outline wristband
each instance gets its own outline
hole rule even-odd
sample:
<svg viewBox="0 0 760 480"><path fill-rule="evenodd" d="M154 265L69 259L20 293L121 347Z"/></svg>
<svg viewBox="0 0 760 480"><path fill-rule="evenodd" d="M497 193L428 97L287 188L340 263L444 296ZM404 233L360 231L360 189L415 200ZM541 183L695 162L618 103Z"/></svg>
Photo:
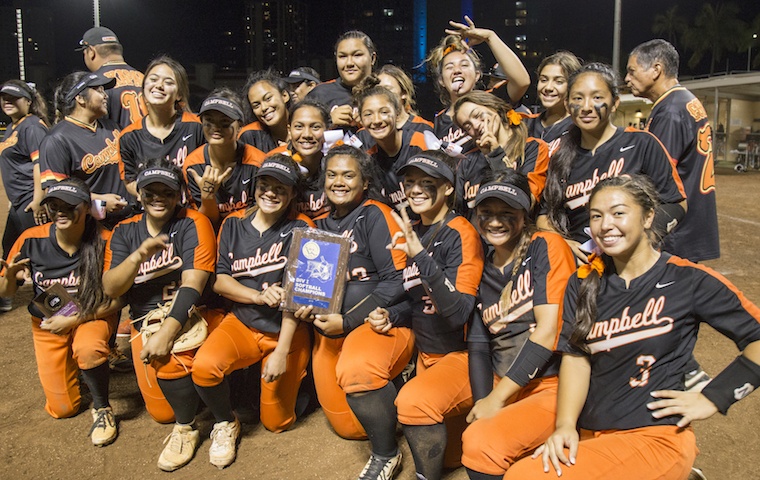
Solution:
<svg viewBox="0 0 760 480"><path fill-rule="evenodd" d="M684 217L686 212L682 206L678 203L667 203L660 205L655 214L653 225L653 230L663 237L663 238L673 230Z"/></svg>
<svg viewBox="0 0 760 480"><path fill-rule="evenodd" d="M191 310L201 298L201 294L193 288L183 286L178 289L172 302L172 306L168 315L176 320L184 327L189 317Z"/></svg>
<svg viewBox="0 0 760 480"><path fill-rule="evenodd" d="M529 382L537 377L551 359L553 351L546 348L528 339L527 339L507 373L506 376L522 387L526 386Z"/></svg>
<svg viewBox="0 0 760 480"><path fill-rule="evenodd" d="M750 394L760 383L760 365L756 364L742 355L740 355L718 375L700 392L713 403L724 416L726 414L730 406Z"/></svg>

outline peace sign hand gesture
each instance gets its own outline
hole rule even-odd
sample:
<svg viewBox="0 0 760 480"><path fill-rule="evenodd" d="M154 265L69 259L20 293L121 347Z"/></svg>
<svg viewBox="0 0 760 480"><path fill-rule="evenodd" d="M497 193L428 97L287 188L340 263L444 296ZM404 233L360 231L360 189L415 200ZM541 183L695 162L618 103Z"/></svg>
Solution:
<svg viewBox="0 0 760 480"><path fill-rule="evenodd" d="M452 21L449 21L449 24L452 28L444 30L448 34L455 35L459 35L465 44L471 47L488 41L494 33L492 30L481 28L477 28L472 20L467 16L464 17L466 24Z"/></svg>

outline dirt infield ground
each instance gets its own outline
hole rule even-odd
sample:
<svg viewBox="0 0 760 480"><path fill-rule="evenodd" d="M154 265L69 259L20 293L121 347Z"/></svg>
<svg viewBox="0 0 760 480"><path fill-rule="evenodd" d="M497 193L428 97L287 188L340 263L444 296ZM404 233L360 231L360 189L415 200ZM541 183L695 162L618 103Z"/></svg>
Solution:
<svg viewBox="0 0 760 480"><path fill-rule="evenodd" d="M172 474L161 473L155 465L163 440L172 427L153 422L144 410L134 377L125 373L112 376L111 398L120 426L120 435L115 443L105 448L92 447L87 434L92 419L87 412L67 420L54 420L43 411L44 400L37 376L31 340L30 320L25 308L31 296L30 287L24 286L16 299L14 311L0 316L0 433L0 478L13 479L167 478L180 479L208 478L285 479L355 479L367 458L368 448L366 442L345 441L336 436L319 410L298 422L294 430L278 435L269 433L260 425L244 425L237 462L222 472L208 463L209 433L212 421L208 416L201 416L200 423L203 441L195 459L186 467ZM722 259L708 264L728 277L753 301L760 302L760 261L758 245L760 241L760 172L738 175L725 168L717 177ZM695 426L701 454L696 461L710 480L733 480L759 478L755 456L760 449L760 394L756 393L732 408L728 417L717 416ZM706 326L700 334L695 354L708 372L715 374L737 354L733 344ZM413 479L413 463L407 447L403 443L404 467L399 479ZM460 480L468 478L462 468L447 475L448 480ZM0 228L6 214L2 207Z"/></svg>

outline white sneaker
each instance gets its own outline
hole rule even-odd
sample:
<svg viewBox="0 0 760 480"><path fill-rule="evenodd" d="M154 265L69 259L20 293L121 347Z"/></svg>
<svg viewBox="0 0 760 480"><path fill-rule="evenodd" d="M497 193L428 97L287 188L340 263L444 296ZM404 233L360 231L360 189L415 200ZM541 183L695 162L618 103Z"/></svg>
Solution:
<svg viewBox="0 0 760 480"><path fill-rule="evenodd" d="M696 468L692 468L690 474L688 478L688 480L707 480L706 476L703 473L700 469Z"/></svg>
<svg viewBox="0 0 760 480"><path fill-rule="evenodd" d="M209 451L209 460L211 464L217 466L220 470L229 465L235 460L236 454L237 442L240 432L240 422L236 417L233 422L220 422L215 424L210 435L212 442Z"/></svg>
<svg viewBox="0 0 760 480"><path fill-rule="evenodd" d="M359 480L391 480L400 469L402 456L400 451L396 456L389 458L376 457L373 453L370 457L364 468L359 476Z"/></svg>
<svg viewBox="0 0 760 480"><path fill-rule="evenodd" d="M166 445L159 458L157 465L162 470L170 472L182 467L188 463L193 457L199 442L199 432L192 426L175 424L172 433L163 441Z"/></svg>
<svg viewBox="0 0 760 480"><path fill-rule="evenodd" d="M116 438L118 434L114 415L110 406L98 409L91 409L91 413L93 418L93 423L90 431L90 435L92 442L95 446L105 446L113 442Z"/></svg>

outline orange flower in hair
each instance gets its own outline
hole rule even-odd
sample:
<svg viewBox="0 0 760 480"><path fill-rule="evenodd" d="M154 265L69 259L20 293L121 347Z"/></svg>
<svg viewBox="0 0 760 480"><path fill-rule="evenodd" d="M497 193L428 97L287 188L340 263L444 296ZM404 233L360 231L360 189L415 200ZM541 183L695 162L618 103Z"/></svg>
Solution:
<svg viewBox="0 0 760 480"><path fill-rule="evenodd" d="M507 119L509 120L510 126L518 126L521 124L522 116L517 112L513 109L510 109L507 113Z"/></svg>
<svg viewBox="0 0 760 480"><path fill-rule="evenodd" d="M605 267L603 259L599 256L595 254L591 254L588 259L589 260L588 264L583 265L578 268L577 275L579 279L585 279L592 271L597 273L600 278L603 274Z"/></svg>

